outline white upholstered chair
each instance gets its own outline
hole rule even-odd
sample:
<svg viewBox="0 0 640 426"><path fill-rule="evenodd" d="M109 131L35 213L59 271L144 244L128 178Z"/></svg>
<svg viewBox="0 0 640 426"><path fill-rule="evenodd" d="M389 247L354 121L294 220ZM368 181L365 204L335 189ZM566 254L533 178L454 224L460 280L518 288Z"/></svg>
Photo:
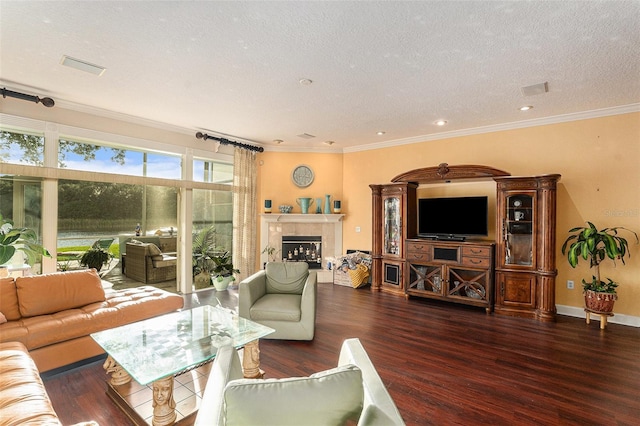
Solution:
<svg viewBox="0 0 640 426"><path fill-rule="evenodd" d="M269 339L298 340L312 340L314 336L316 316L317 278L315 271L309 271L308 264L301 262L271 262L266 264L266 268L243 280L239 285L239 316L272 328L277 330L264 338Z"/></svg>
<svg viewBox="0 0 640 426"><path fill-rule="evenodd" d="M237 351L230 345L219 349L213 364L195 423L196 426L228 425L275 425L282 426L293 425L300 426L356 424L360 426L389 426L405 424L397 408L358 338L344 340L336 368L317 373L308 377L299 377L280 379L243 379L241 363Z"/></svg>

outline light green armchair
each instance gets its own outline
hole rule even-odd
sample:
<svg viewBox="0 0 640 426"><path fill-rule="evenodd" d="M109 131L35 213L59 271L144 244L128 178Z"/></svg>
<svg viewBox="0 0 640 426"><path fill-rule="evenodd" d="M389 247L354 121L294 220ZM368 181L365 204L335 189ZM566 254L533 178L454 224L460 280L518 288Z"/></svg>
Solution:
<svg viewBox="0 0 640 426"><path fill-rule="evenodd" d="M219 349L209 376L195 424L197 426L227 425L300 426L356 424L360 426L389 426L405 424L397 408L358 338L343 341L337 367L305 377L278 379L243 379L241 364L237 351L230 345Z"/></svg>
<svg viewBox="0 0 640 426"><path fill-rule="evenodd" d="M277 331L263 338L270 339L297 340L313 340L315 331L316 313L317 281L316 272L308 270L308 264L301 262L293 262L288 263L274 262L266 264L266 269L258 272L239 283L239 316L275 329Z"/></svg>

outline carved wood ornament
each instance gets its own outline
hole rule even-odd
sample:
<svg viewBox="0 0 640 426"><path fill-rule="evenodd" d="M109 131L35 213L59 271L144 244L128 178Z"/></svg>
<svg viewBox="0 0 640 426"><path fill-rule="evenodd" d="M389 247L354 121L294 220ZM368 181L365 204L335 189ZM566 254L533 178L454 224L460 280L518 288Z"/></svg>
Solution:
<svg viewBox="0 0 640 426"><path fill-rule="evenodd" d="M395 177L390 181L395 182L413 182L417 184L441 181L445 181L463 179L475 179L490 178L502 176L510 176L510 173L505 171L486 166L478 165L457 165L451 166L446 163L442 163L437 166L411 170Z"/></svg>

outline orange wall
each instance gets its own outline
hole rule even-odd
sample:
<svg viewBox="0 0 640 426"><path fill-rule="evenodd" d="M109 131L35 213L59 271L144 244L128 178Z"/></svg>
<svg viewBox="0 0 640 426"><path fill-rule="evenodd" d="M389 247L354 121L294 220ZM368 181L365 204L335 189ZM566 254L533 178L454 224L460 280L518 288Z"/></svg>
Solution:
<svg viewBox="0 0 640 426"><path fill-rule="evenodd" d="M557 267L559 272L556 283L556 304L581 308L583 303L579 282L590 275L587 265L572 269L559 251L569 229L590 220L600 227L624 226L640 233L640 113L620 115L512 130L488 133L344 154L263 153L260 157L265 162L260 168L260 199L273 198L274 207L283 202L291 203L298 196L321 197L325 192L342 197L344 218L343 248L371 249L371 193L368 185L388 183L394 176L412 169L434 166L442 163L487 165L521 176L555 173L562 174L558 190L557 243ZM602 274L621 282L615 312L640 317L640 245L632 244L630 261L624 266L619 263L615 269L607 265L602 268ZM290 174L294 166L302 163L311 165L316 173L316 181L306 190L296 189L291 182ZM477 189L477 185L469 185L470 192L493 193L495 187ZM456 184L456 189L425 189L429 191L466 191ZM566 288L566 280L576 281L576 287L573 291Z"/></svg>
<svg viewBox="0 0 640 426"><path fill-rule="evenodd" d="M309 211L313 213L316 209L316 198L322 198L322 206L323 210L325 195L330 195L332 208L334 200L343 200L343 154L293 153L285 153L265 152L258 155L258 201L259 213L263 213L264 199L272 200L273 212L277 214L279 205L287 204L293 206L293 213L301 213L300 207L296 202L297 198L304 197L314 198L314 202ZM291 177L293 169L302 164L309 166L314 173L314 180L310 186L305 188L299 188L294 185ZM343 201L342 206L342 212L346 213L347 206Z"/></svg>

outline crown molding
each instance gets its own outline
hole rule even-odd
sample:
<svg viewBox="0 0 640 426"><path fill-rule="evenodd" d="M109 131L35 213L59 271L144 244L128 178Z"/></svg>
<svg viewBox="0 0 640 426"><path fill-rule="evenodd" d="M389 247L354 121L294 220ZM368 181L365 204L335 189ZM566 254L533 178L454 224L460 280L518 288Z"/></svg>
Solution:
<svg viewBox="0 0 640 426"><path fill-rule="evenodd" d="M628 105L560 115L515 122L471 128L420 136L361 145L354 147L345 148L342 152L347 153L365 151L411 144L440 140L473 135L526 128L547 125L590 119L616 115L620 115L629 113L640 112L640 103L637 103Z"/></svg>
<svg viewBox="0 0 640 426"><path fill-rule="evenodd" d="M619 106L527 120L458 130L385 141L343 148L335 147L305 147L283 146L269 146L256 141L222 133L204 128L192 129L112 111L60 99L53 94L36 88L0 80L0 84L9 86L16 90L41 92L42 96L49 96L54 98L57 107L98 116L185 135L195 135L195 131L200 131L254 145L263 147L266 152L317 153L348 153L373 150L426 142L480 134L511 130L583 120L630 113L640 112L640 103Z"/></svg>

